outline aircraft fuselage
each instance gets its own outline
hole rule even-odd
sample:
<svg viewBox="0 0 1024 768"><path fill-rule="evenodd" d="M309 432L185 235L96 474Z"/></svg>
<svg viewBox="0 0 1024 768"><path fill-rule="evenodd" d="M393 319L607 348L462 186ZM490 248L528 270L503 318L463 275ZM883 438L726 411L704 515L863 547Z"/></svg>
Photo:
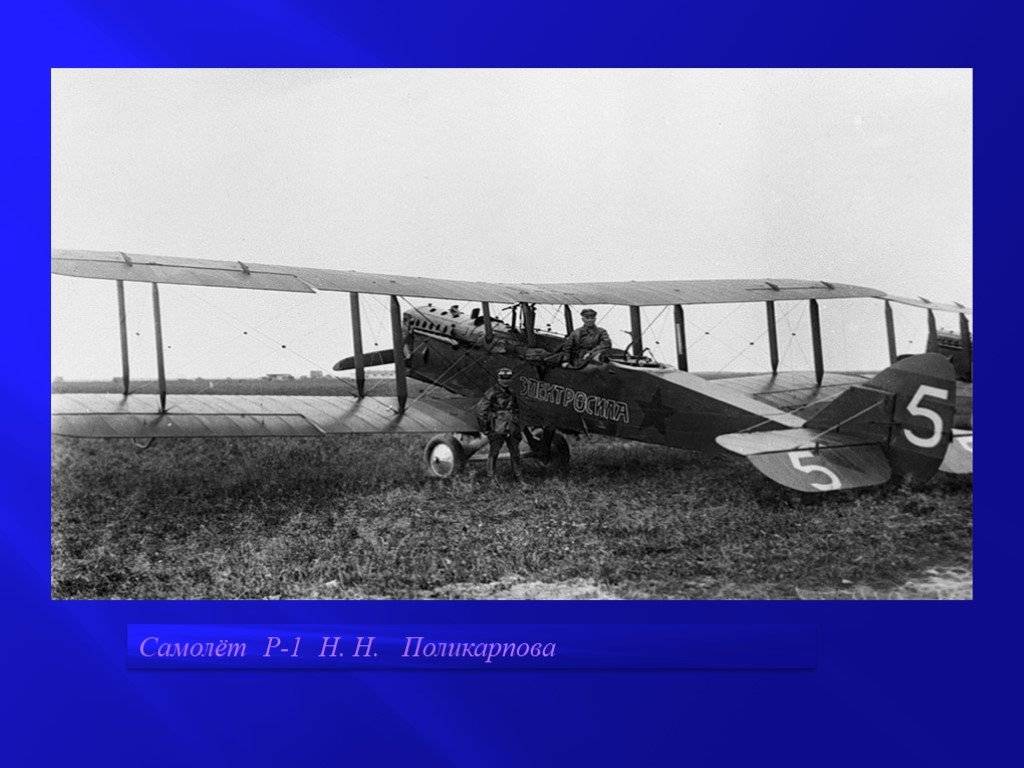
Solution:
<svg viewBox="0 0 1024 768"><path fill-rule="evenodd" d="M713 385L696 375L661 365L636 365L620 362L589 364L579 369L561 367L557 356L563 337L536 331L529 345L524 332L492 320L493 337L487 342L482 324L475 318L428 306L405 313L407 375L463 396L480 396L495 383L498 369L511 368L525 425L551 428L570 433L594 433L682 448L712 448L717 435L751 428L776 429L796 425L801 421L741 395L724 401L721 392L704 394ZM532 358L549 353L551 360L526 359L525 350L534 350Z"/></svg>

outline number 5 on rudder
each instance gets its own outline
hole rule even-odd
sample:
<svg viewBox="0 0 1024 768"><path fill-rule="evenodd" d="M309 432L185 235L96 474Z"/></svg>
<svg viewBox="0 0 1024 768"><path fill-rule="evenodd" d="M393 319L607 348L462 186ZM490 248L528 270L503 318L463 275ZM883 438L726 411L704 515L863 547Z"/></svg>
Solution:
<svg viewBox="0 0 1024 768"><path fill-rule="evenodd" d="M933 428L932 434L926 437L920 437L908 428L904 428L903 432L907 440L912 444L921 448L933 448L940 443L943 433L943 424L941 416L935 411L920 404L925 397L933 397L940 400L947 400L949 396L949 390L925 385L920 385L907 406L907 411L913 416L919 416L927 418L932 424Z"/></svg>
<svg viewBox="0 0 1024 768"><path fill-rule="evenodd" d="M822 473L830 479L830 483L809 483L812 487L820 491L827 491L838 490L842 488L841 480L835 472L828 468L819 464L806 464L802 462L806 459L814 459L814 454L811 450L789 452L788 455L791 463L794 468L803 473L810 474L816 472Z"/></svg>

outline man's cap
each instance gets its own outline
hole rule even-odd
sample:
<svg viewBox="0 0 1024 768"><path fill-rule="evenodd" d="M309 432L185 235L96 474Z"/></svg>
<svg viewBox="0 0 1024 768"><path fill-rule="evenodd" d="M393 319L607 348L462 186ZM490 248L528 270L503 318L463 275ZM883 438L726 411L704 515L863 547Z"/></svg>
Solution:
<svg viewBox="0 0 1024 768"><path fill-rule="evenodd" d="M502 368L498 371L497 376L499 380L510 380L513 378L514 374L512 370L508 368Z"/></svg>
<svg viewBox="0 0 1024 768"><path fill-rule="evenodd" d="M586 308L580 312L581 317L596 317L597 313L594 309Z"/></svg>

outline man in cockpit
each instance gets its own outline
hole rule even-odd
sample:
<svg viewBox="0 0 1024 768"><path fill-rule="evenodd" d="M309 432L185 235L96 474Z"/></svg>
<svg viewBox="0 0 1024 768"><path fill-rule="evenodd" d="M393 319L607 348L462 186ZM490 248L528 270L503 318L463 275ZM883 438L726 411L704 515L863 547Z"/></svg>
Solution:
<svg viewBox="0 0 1024 768"><path fill-rule="evenodd" d="M564 342L562 348L563 358L562 367L580 368L591 362L601 362L603 354L612 347L609 335L606 330L596 325L597 312L590 308L586 308L581 311L580 315L582 319L583 325L569 333Z"/></svg>

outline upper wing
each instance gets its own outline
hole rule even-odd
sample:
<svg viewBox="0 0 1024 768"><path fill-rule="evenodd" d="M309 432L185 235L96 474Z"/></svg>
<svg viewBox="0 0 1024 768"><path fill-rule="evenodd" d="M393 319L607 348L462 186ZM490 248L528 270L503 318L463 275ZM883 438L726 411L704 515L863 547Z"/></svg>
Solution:
<svg viewBox="0 0 1024 768"><path fill-rule="evenodd" d="M215 260L159 257L111 252L55 250L52 255L53 274L100 279L301 292L336 291L503 303L523 302L545 304L614 304L644 306L663 306L673 304L703 304L812 299L882 298L884 293L874 289L842 284L800 280L693 280L534 284L530 283L506 284L365 273L353 271L306 268Z"/></svg>
<svg viewBox="0 0 1024 768"><path fill-rule="evenodd" d="M330 434L370 433L424 433L474 431L479 429L472 410L477 398L411 399L404 413L399 414L396 397L315 396L171 395L166 412L160 413L157 395L83 394L52 395L52 433L75 437L232 437L255 436L320 436Z"/></svg>
<svg viewBox="0 0 1024 768"><path fill-rule="evenodd" d="M890 294L886 294L881 296L884 300L905 305L945 312L955 313L968 315L972 315L972 309L957 303L950 304L934 302L928 300L924 298L915 298L895 296Z"/></svg>

